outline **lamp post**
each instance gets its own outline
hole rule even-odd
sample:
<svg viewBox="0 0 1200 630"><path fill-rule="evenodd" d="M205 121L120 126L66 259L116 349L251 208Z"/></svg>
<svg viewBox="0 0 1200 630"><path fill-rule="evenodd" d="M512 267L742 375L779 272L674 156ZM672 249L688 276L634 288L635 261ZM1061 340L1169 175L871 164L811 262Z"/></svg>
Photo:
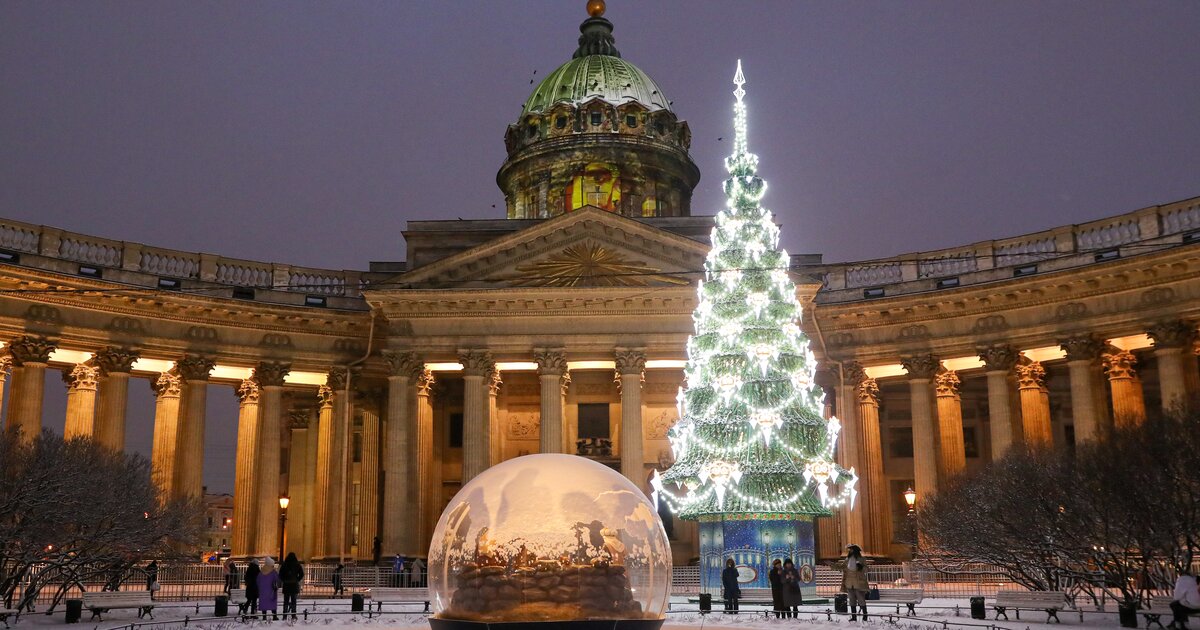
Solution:
<svg viewBox="0 0 1200 630"><path fill-rule="evenodd" d="M284 550L284 543L285 527L287 515L287 510L290 500L287 495L283 495L279 498L280 514L279 543L279 558L282 563L282 561Z"/></svg>
<svg viewBox="0 0 1200 630"><path fill-rule="evenodd" d="M917 495L914 489L910 486L902 495L907 505L907 516L911 537L911 556L915 559L917 552L917 547L919 534L917 529L915 503L916 505Z"/></svg>

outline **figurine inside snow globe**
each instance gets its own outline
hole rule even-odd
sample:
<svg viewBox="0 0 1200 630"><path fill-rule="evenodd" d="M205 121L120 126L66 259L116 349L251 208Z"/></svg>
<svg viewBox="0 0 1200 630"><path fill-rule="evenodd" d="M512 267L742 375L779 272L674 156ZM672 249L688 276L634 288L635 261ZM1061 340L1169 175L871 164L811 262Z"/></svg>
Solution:
<svg viewBox="0 0 1200 630"><path fill-rule="evenodd" d="M491 468L468 482L448 504L435 529L429 553L429 583L434 615L429 620L435 630L483 626L527 627L538 622L553 622L557 628L564 622L615 621L617 628L659 628L663 622L669 589L671 568L670 547L659 516L641 490L614 470L582 457L558 454L537 454L512 459Z"/></svg>

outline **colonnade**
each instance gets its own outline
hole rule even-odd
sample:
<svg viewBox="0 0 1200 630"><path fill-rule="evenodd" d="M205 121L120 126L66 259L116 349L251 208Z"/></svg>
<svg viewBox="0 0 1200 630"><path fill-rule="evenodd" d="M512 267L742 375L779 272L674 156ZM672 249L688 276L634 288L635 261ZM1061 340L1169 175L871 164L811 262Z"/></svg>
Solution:
<svg viewBox="0 0 1200 630"><path fill-rule="evenodd" d="M383 554L423 555L440 506L441 482L434 459L434 385L449 374L432 371L424 358L412 351L384 351L377 369L385 371L386 384L339 367L330 368L319 386L284 383L293 368L287 361L263 360L253 367L248 377L232 385L238 401L231 550L235 557L278 554L281 519L280 495L290 496L285 535L287 548L307 558L340 558L350 550L350 532L356 528L359 558L370 558L372 540L378 535ZM151 477L165 500L197 498L203 493L203 464L207 390L215 365L214 357L186 354L173 361L156 361L165 370L146 374L155 395ZM110 448L124 450L128 383L140 353L127 348L109 347L85 356L82 362L61 367L67 388L66 437L88 436ZM462 484L501 460L497 408L502 385L500 370L487 348L470 348L457 353L463 387ZM31 437L41 430L44 374L56 345L49 339L26 335L9 341L0 367L12 367L7 423ZM646 358L639 348L615 348L607 363L613 371L622 406L619 441L620 468L636 485L645 486L641 392ZM573 453L563 426L565 397L571 379L565 348L537 348L533 353L541 386L540 452ZM355 433L361 437L358 462L351 462ZM352 492L356 487L357 499L352 510Z"/></svg>
<svg viewBox="0 0 1200 630"><path fill-rule="evenodd" d="M880 432L878 380L869 375L870 369L852 361L842 364L842 387L836 394L842 408L839 413L849 445L841 448L841 463L858 469L863 500L856 510L840 514L842 540L859 543L870 554L890 556L893 537L890 504L895 499L887 489ZM1146 419L1146 404L1136 354L1093 334L1078 334L1059 338L1057 358L1065 359L1070 379L1071 420L1076 444L1095 439L1114 426L1136 425ZM913 488L919 498L936 493L940 484L964 470L965 456L960 388L965 376L929 352L899 358L909 389L912 429ZM1016 444L1051 446L1054 441L1045 365L1010 344L994 344L979 348L977 366L982 368L987 384L987 402L992 457L997 459ZM1196 326L1176 320L1155 324L1146 331L1156 363L1162 407L1168 411L1200 392ZM838 555L839 540L825 531L822 554Z"/></svg>

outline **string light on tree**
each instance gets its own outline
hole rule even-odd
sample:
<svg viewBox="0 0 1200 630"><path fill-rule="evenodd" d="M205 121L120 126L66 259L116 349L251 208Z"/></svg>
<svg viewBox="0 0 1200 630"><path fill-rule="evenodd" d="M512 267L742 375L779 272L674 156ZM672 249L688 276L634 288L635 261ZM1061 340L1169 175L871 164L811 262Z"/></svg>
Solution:
<svg viewBox="0 0 1200 630"><path fill-rule="evenodd" d="M712 248L705 262L705 278L697 286L699 302L693 315L695 331L688 343L687 384L678 400L680 420L669 433L676 464L652 479L656 501L662 501L683 518L704 518L718 515L766 513L802 517L827 516L834 507L855 502L857 474L834 463L834 448L841 425L835 417L825 422L818 408L824 393L815 384L815 358L798 323L802 314L794 283L788 271L789 257L778 245L780 233L769 211L759 205L767 185L757 174L758 158L748 150L745 78L739 61L735 78L734 151L725 161L729 176L724 185L727 205L717 216L711 236Z"/></svg>

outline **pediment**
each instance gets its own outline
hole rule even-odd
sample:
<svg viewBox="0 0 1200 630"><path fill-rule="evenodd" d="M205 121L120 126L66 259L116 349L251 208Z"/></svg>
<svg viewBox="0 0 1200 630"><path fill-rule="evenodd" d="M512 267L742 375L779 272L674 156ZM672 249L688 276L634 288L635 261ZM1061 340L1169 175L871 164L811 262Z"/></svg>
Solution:
<svg viewBox="0 0 1200 630"><path fill-rule="evenodd" d="M709 246L679 235L587 205L573 212L550 219L396 277L386 284L399 289L456 289L460 288L674 286L695 284Z"/></svg>

